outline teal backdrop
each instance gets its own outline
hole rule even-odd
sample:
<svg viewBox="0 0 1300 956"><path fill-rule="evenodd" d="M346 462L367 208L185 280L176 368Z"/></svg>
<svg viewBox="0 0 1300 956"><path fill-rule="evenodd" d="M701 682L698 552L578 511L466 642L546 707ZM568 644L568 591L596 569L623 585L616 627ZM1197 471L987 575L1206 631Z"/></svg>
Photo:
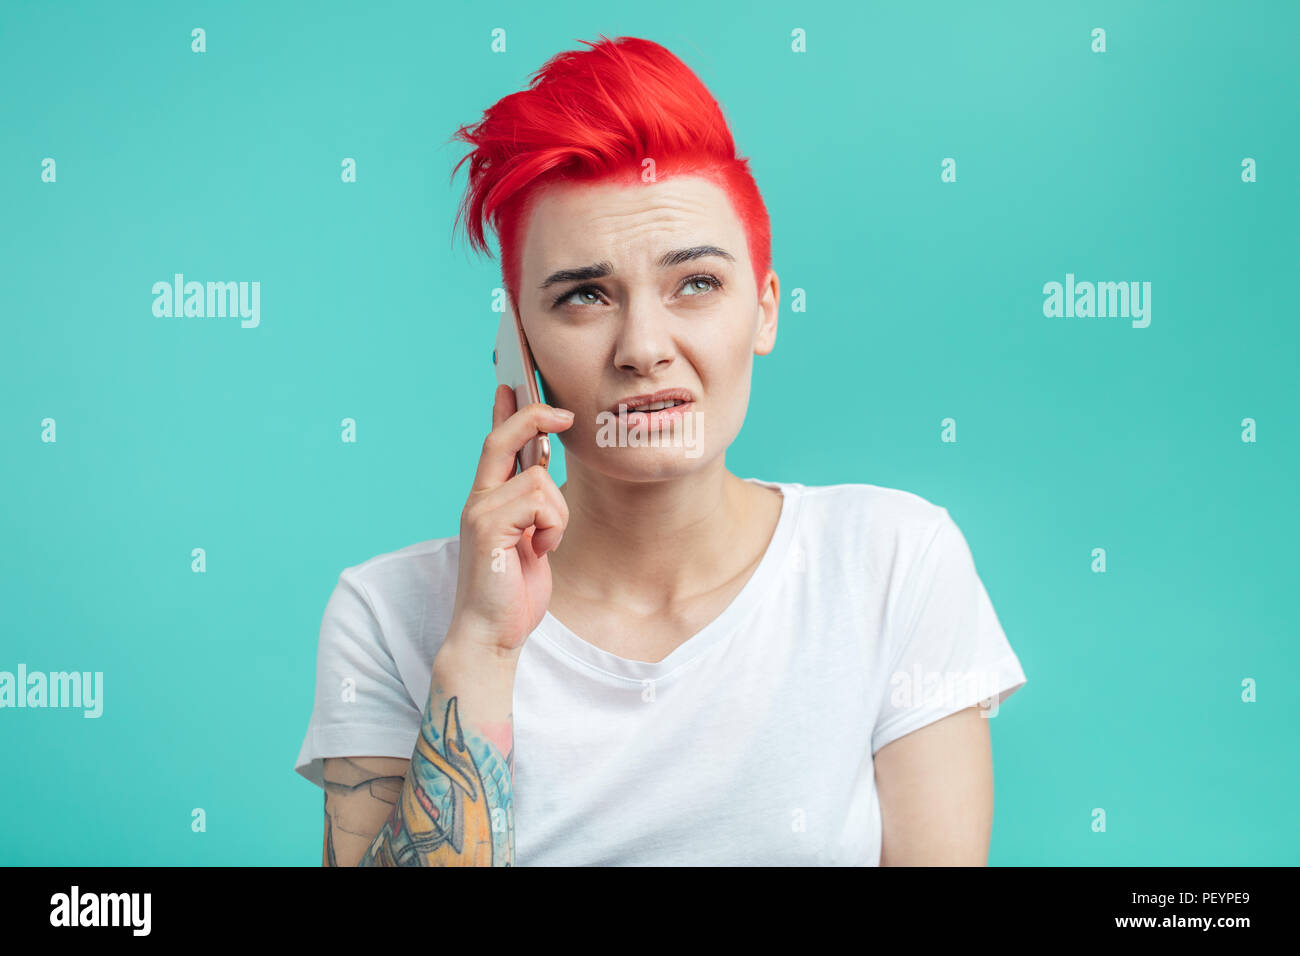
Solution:
<svg viewBox="0 0 1300 956"><path fill-rule="evenodd" d="M6 3L0 11L0 304L4 305L0 372L0 670L103 672L102 716L71 709L0 708L0 850L5 864L319 864L322 792L292 771L313 703L316 643L323 607L342 568L427 538L454 535L490 417L498 260L476 256L451 228L466 174L451 132L527 81L550 55L605 36L647 36L683 57L721 102L768 203L783 297L776 351L756 361L749 416L726 461L736 475L814 485L856 481L907 489L951 510L1029 680L993 720L996 802L991 864L1298 864L1297 675L1297 199L1300 3L1267 3L659 3L616 10L605 2L494 3ZM260 282L260 321L156 317L152 287L179 273L189 280ZM1045 316L1045 283L1150 282L1149 319ZM193 28L206 31L206 52L191 51Z"/></svg>

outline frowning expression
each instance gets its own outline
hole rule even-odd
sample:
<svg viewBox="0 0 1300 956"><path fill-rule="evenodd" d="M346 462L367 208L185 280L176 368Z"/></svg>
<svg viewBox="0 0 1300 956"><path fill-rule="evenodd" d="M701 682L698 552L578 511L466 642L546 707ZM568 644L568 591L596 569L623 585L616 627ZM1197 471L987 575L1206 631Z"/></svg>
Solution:
<svg viewBox="0 0 1300 956"><path fill-rule="evenodd" d="M589 468L626 480L666 479L700 467L724 452L741 428L748 404L754 355L768 354L775 342L779 288L774 271L757 290L744 230L722 188L701 177L680 176L654 183L552 184L537 195L521 239L520 318L551 403L575 412L575 424L561 435L567 454ZM695 417L698 450L692 457L682 447L610 446L599 438L621 401L670 389L669 400L689 400L677 413L656 413L654 420L685 413Z"/></svg>

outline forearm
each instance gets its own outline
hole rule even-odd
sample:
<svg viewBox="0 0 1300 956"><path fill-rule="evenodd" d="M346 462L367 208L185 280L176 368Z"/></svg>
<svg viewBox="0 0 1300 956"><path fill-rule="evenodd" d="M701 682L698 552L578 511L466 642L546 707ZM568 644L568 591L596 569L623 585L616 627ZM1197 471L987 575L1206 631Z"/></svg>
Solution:
<svg viewBox="0 0 1300 956"><path fill-rule="evenodd" d="M449 635L434 660L432 678L418 738L401 793L388 818L358 865L363 866L514 866L514 839L512 802L513 726L512 703L516 660L472 649L470 644Z"/></svg>

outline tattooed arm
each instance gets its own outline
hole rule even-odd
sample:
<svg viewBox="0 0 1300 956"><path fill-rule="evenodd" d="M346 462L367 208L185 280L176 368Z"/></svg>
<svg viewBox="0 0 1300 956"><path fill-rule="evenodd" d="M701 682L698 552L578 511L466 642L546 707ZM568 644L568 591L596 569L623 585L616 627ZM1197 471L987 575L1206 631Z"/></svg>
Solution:
<svg viewBox="0 0 1300 956"><path fill-rule="evenodd" d="M325 819L322 866L356 866L390 813L400 793L410 762L409 758L374 756L326 758L323 767Z"/></svg>
<svg viewBox="0 0 1300 956"><path fill-rule="evenodd" d="M513 739L512 700L516 658L467 649L449 639L435 657L430 689L413 755L409 762L390 758L332 758L326 761L326 840L323 864L351 863L352 857L339 855L344 838L373 836L357 866L400 866L515 865L512 799ZM375 811L386 808L384 817Z"/></svg>

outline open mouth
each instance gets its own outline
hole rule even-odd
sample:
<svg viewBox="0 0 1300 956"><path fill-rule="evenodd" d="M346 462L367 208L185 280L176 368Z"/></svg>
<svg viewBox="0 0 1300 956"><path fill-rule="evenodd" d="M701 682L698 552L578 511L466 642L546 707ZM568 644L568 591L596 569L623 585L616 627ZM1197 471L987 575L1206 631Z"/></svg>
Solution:
<svg viewBox="0 0 1300 956"><path fill-rule="evenodd" d="M635 406L627 411L632 412L652 412L667 408L671 408L686 404L688 403L683 400L670 400Z"/></svg>
<svg viewBox="0 0 1300 956"><path fill-rule="evenodd" d="M653 428L661 424L681 419L693 406L694 402L679 400L668 400L670 401L656 402L624 410L620 406L620 416L631 425L638 425Z"/></svg>

